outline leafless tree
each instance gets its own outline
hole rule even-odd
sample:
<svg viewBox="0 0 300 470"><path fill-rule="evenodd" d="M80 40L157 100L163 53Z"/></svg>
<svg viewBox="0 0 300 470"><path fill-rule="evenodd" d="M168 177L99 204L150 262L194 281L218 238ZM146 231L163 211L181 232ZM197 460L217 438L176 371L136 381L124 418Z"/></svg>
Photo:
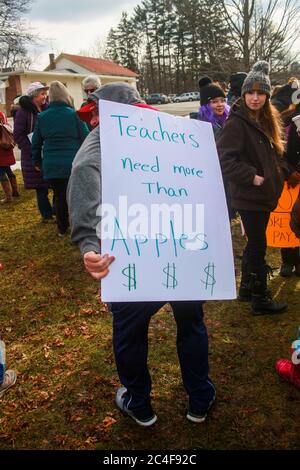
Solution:
<svg viewBox="0 0 300 470"><path fill-rule="evenodd" d="M300 16L300 6L298 0L221 0L228 26L229 26L232 38L235 42L239 54L245 70L249 70L251 63L259 59L263 59L271 62L272 68L277 71L285 68L292 63L296 59L298 54L292 52L293 43L299 38L300 34L299 24Z"/></svg>
<svg viewBox="0 0 300 470"><path fill-rule="evenodd" d="M0 69L9 67L14 68L27 64L28 60L26 48L29 44L35 41L35 36L28 28L22 17L25 13L29 11L31 4L31 0L0 0Z"/></svg>
<svg viewBox="0 0 300 470"><path fill-rule="evenodd" d="M105 56L106 43L106 39L100 38L102 37L97 37L93 42L89 48L80 50L78 53L79 55L91 57L96 58L104 58Z"/></svg>

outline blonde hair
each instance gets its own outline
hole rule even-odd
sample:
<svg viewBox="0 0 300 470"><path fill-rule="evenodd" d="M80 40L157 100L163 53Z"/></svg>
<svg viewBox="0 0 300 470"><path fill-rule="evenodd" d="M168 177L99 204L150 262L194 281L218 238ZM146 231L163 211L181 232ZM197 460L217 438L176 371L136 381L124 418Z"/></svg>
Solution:
<svg viewBox="0 0 300 470"><path fill-rule="evenodd" d="M50 83L49 92L49 102L63 102L67 104L70 107L74 108L74 100L73 98L64 84L59 81L54 81Z"/></svg>

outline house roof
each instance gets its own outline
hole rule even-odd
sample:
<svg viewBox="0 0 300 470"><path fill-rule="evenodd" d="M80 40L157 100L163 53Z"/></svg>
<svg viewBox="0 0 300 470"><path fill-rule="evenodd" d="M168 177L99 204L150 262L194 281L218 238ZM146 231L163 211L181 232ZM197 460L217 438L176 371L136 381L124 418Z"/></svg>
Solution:
<svg viewBox="0 0 300 470"><path fill-rule="evenodd" d="M60 59L64 58L69 60L84 68L100 75L120 76L129 77L138 77L138 74L110 60L88 57L63 53L62 53L57 57L56 62ZM45 70L47 71L51 68L48 66Z"/></svg>

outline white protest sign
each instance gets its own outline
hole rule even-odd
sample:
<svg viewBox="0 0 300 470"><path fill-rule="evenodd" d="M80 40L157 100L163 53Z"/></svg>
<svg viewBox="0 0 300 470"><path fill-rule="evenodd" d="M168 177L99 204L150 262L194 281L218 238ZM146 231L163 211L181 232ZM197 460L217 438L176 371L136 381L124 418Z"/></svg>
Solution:
<svg viewBox="0 0 300 470"><path fill-rule="evenodd" d="M102 192L101 251L115 256L109 275L102 280L102 301L157 301L231 299L236 297L236 291L231 236L223 183L211 124L191 120L134 106L99 100L100 120Z"/></svg>

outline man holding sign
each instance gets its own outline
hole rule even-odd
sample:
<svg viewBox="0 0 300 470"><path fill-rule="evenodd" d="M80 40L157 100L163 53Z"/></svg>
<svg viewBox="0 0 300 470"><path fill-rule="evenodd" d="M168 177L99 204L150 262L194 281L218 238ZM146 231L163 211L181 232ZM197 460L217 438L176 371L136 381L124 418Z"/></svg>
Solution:
<svg viewBox="0 0 300 470"><path fill-rule="evenodd" d="M167 115L146 108L137 91L126 83L113 83L104 86L89 96L91 107L100 100L101 148L99 126L91 132L75 158L69 186L68 200L70 209L72 240L78 244L83 255L85 267L94 279L102 280L102 300L110 302L113 319L113 342L116 363L120 380L123 385L117 392L116 405L142 426L151 426L157 419L151 405L151 379L147 366L148 344L148 328L151 317L169 300L172 307L177 326L177 347L183 382L189 398L187 419L195 423L203 422L215 398L215 388L208 375L208 337L203 319L202 298L235 298L234 271L224 192L216 152L213 166L204 171L201 167L198 132L203 123L182 124L186 120L172 117L172 130ZM204 192L208 192L208 184L203 172L217 172L220 186L215 203L224 214L224 221L215 220L204 229L203 204L199 204L199 223L194 227L179 227L181 203L192 204L202 183ZM178 207L164 207L168 213L160 226L154 228L151 212L155 204L175 199ZM127 226L126 209L129 214L140 214ZM222 247L213 232L221 233L226 244ZM194 164L178 157L190 153L194 159ZM213 143L213 135L209 125L204 124L204 131L209 132L209 140ZM221 282L217 276L218 268L227 272ZM102 216L101 236L98 225ZM169 154L164 156L165 146ZM221 263L224 257L226 267ZM215 248L215 259L212 252Z"/></svg>

